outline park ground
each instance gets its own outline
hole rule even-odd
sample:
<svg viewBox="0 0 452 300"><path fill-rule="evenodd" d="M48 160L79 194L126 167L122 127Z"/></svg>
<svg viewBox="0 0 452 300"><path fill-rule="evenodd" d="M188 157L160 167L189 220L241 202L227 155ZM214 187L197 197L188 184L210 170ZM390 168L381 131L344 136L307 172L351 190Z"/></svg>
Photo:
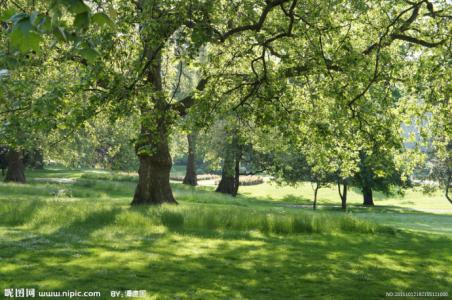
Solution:
<svg viewBox="0 0 452 300"><path fill-rule="evenodd" d="M338 208L340 202L335 187L319 190L319 211L311 212L312 189L308 183L296 187L278 186L269 182L258 185L241 187L239 196L235 198L214 193L211 186L189 187L174 182L173 187L179 206L143 207L133 208L129 206L137 175L95 170L55 170L29 171L27 184L21 185L0 183L0 291L11 288L34 288L39 291L102 291L102 299L110 299L110 291L147 290L146 299L383 299L387 292L452 292L452 207L438 192L427 196L417 189L410 189L402 196L386 196L376 193L376 208L360 207L361 197L358 190L352 189L349 196L350 208L346 214Z"/></svg>

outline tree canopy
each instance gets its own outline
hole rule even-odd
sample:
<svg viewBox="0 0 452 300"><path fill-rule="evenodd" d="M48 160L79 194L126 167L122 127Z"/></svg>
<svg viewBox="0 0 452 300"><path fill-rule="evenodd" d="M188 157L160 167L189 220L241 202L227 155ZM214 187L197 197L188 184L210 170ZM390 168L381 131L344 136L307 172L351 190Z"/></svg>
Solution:
<svg viewBox="0 0 452 300"><path fill-rule="evenodd" d="M375 177L392 176L394 169L404 181L412 171L417 160L416 150L406 150L399 126L404 122L417 121L422 132L423 120L428 119L435 131L435 146L443 157L448 156L451 135L449 94L451 35L450 28L451 6L447 1L300 1L296 0L240 1L167 0L161 1L105 1L61 0L47 1L0 1L1 12L0 49L1 82L0 107L2 143L18 149L41 143L53 131L64 137L100 114L112 121L133 116L141 126L134 144L140 167L138 184L132 204L175 202L168 182L171 163L169 136L178 126L180 118L188 118L199 127L207 126L217 119L232 115L251 124L263 132L274 131L281 135L280 141L300 151L313 172L318 175L334 173L341 178L350 178L359 172L364 156L379 161L372 172Z"/></svg>

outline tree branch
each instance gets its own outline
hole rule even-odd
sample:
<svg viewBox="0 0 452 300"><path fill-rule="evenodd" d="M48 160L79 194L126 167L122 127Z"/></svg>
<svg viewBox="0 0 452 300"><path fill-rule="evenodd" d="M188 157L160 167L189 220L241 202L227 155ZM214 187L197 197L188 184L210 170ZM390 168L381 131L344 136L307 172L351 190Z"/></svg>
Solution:
<svg viewBox="0 0 452 300"><path fill-rule="evenodd" d="M263 26L268 15L274 7L275 7L290 1L291 0L276 0L272 1L268 1L261 14L258 21L257 22L253 24L240 26L232 29L222 34L220 34L219 39L222 43L223 42L228 38L231 36L244 31L254 31L259 32ZM216 30L214 31L218 32L220 31Z"/></svg>
<svg viewBox="0 0 452 300"><path fill-rule="evenodd" d="M391 34L391 38L395 40L401 40L406 41L410 43L417 44L425 47L432 48L436 47L444 43L447 40L443 40L436 42L430 42L426 41L402 34Z"/></svg>
<svg viewBox="0 0 452 300"><path fill-rule="evenodd" d="M191 94L183 99L171 105L170 105L172 109L178 111L180 115L180 116L184 116L187 114L187 110L192 106L195 104L194 97L193 99L193 94ZM204 90L208 80L207 78L204 78L199 81L197 85L196 90L200 91Z"/></svg>

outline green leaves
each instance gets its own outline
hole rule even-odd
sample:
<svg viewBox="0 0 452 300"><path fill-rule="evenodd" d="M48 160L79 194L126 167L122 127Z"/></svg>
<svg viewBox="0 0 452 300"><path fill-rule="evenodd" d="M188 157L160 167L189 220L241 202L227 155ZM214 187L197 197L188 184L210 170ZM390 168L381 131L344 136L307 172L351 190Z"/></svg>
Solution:
<svg viewBox="0 0 452 300"><path fill-rule="evenodd" d="M74 20L74 26L80 29L85 30L88 28L91 22L101 27L103 26L107 26L113 29L114 25L114 24L110 18L104 13L95 13L95 14L91 16L89 12L82 12L84 13L77 14Z"/></svg>
<svg viewBox="0 0 452 300"><path fill-rule="evenodd" d="M79 54L85 59L86 59L89 64L90 64L94 63L96 59L100 56L100 53L96 50L92 48L85 48L80 50L79 49Z"/></svg>
<svg viewBox="0 0 452 300"><path fill-rule="evenodd" d="M106 25L110 27L114 27L114 24L112 20L104 13L95 13L91 18L92 23L96 24L102 27L102 26Z"/></svg>
<svg viewBox="0 0 452 300"><path fill-rule="evenodd" d="M10 35L11 45L16 48L22 52L26 52L31 51L39 52L40 48L40 43L42 39L41 35L34 30L30 17L23 13L19 13L11 17L14 25L13 29Z"/></svg>
<svg viewBox="0 0 452 300"><path fill-rule="evenodd" d="M17 13L15 9L8 9L3 11L0 14L0 21L6 22L8 20Z"/></svg>
<svg viewBox="0 0 452 300"><path fill-rule="evenodd" d="M64 28L60 27L55 27L53 30L53 34L56 39L63 42L67 41L67 37Z"/></svg>
<svg viewBox="0 0 452 300"><path fill-rule="evenodd" d="M90 16L89 12L84 12L76 15L74 21L74 26L78 28L78 29L85 30L89 27L90 21Z"/></svg>
<svg viewBox="0 0 452 300"><path fill-rule="evenodd" d="M31 13L21 12L17 12L14 7L6 9L0 13L0 20L12 25L9 34L12 47L23 53L31 51L39 52L41 43L44 39L44 35L50 35L59 42L70 42L74 43L76 51L81 51L81 55L90 62L94 60L99 54L92 46L84 48L80 50L79 42L88 40L83 37L83 33L89 29L91 22L101 27L107 26L113 29L114 23L105 13L99 12L92 15L90 7L82 0L58 0L51 3L46 13L38 11L32 11ZM67 14L64 12L69 12L73 17L73 27L67 24Z"/></svg>
<svg viewBox="0 0 452 300"><path fill-rule="evenodd" d="M91 41L84 39L82 33L88 29L91 21L102 28L102 26L115 27L112 21L105 13L97 13L93 15L81 5L79 1L64 1L64 3L72 12L78 12L74 18L73 25L76 30L71 30L57 19L62 16L58 14L56 21L54 15L48 16L34 10L30 15L22 12L13 14L13 10L3 13L0 17L10 23L12 23L12 29L10 35L11 46L23 53L31 51L40 52L40 45L43 40L43 34L51 34L55 40L59 42L68 42L72 43L76 52L90 64L94 63L96 59L100 57L100 53L95 48ZM70 8L69 5L75 6Z"/></svg>
<svg viewBox="0 0 452 300"><path fill-rule="evenodd" d="M85 13L90 11L90 8L81 0L62 0L61 2L67 7L70 12L77 15L80 14Z"/></svg>

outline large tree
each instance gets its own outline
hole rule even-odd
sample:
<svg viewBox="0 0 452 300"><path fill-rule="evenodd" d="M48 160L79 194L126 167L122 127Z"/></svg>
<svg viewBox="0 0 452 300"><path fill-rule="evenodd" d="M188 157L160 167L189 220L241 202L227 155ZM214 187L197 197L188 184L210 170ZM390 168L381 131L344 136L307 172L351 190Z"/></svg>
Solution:
<svg viewBox="0 0 452 300"><path fill-rule="evenodd" d="M32 58L42 45L49 45L49 39L59 39L67 43L52 50L60 55L51 58L78 63L81 73L78 93L85 95L91 101L75 114L82 120L95 113L99 107L110 110L114 114L127 113L132 106L140 115L141 131L135 148L140 161L139 180L132 204L176 203L169 184L169 174L171 167L168 138L178 116L195 112L208 119L218 110L236 110L240 107L249 107L258 124L303 122L303 106L298 103L309 99L311 106L322 108L326 102L331 116L328 123L343 122L345 129L358 127L356 141L365 143L374 122L367 123L375 113L387 114L389 104L387 94L395 85L414 84L423 79L412 76L403 61L410 60L415 64L429 55L431 49L448 53L450 34L447 22L449 5L445 3L398 1L353 1L339 2L323 1L271 0L260 3L248 0L232 3L228 1L96 1L96 5L80 0L76 1L33 1L33 5L22 6L26 1L5 2L9 9L19 4L19 11L4 21L13 46ZM174 78L171 66L175 60L198 66L200 79L194 91L183 98L175 97ZM111 30L94 29L88 24L111 25L106 13L111 15L117 25ZM185 49L181 54L173 49ZM42 39L41 33L51 37ZM432 73L436 69L427 66ZM405 75L409 80L400 80ZM48 14L33 13L43 11Z"/></svg>

